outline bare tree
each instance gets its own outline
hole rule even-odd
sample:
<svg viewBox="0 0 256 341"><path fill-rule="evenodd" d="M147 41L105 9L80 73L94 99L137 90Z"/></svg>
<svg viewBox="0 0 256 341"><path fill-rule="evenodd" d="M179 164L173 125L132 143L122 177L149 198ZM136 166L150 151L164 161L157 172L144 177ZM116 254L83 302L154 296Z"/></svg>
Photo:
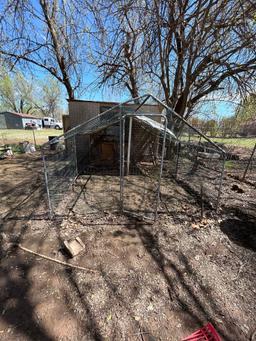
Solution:
<svg viewBox="0 0 256 341"><path fill-rule="evenodd" d="M214 92L235 92L244 93L254 86L256 69L255 40L256 27L255 18L255 5L253 1L227 0L127 0L98 0L93 2L77 0L66 1L56 0L39 0L38 4L31 0L4 1L2 5L6 13L1 17L1 36L5 42L0 46L0 55L6 56L15 63L23 61L47 71L65 86L70 99L74 98L76 90L80 87L87 54L87 46L88 30L90 31L91 63L95 65L100 74L100 85L109 84L116 88L127 89L133 97L137 97L148 82L153 84L151 92L157 92L160 85L162 95L167 104L186 119L198 103ZM86 21L95 19L88 29ZM87 9L91 12L87 18Z"/></svg>
<svg viewBox="0 0 256 341"><path fill-rule="evenodd" d="M10 73L7 68L5 72L0 73L0 110L11 110L11 111L42 116L49 116L57 118L61 112L61 91L59 82L54 77L46 77L43 81L37 78L22 74L21 72L13 71Z"/></svg>
<svg viewBox="0 0 256 341"><path fill-rule="evenodd" d="M256 31L255 12L255 4L251 1L229 0L181 0L177 1L161 0L131 0L127 2L117 0L112 2L112 6L108 16L112 30L104 30L100 37L107 37L103 41L106 47L99 56L102 62L99 66L103 76L100 81L104 83L111 80L111 86L122 85L126 87L134 97L139 92L141 85L150 79L156 86L160 85L162 95L167 104L182 116L187 119L198 102L213 92L219 91L223 93L234 92L244 93L255 84L256 59L255 52L255 35ZM133 74L136 81L136 87L133 87ZM103 13L103 18L107 17Z"/></svg>
<svg viewBox="0 0 256 341"><path fill-rule="evenodd" d="M39 87L39 92L41 89L41 97L38 102L39 104L39 108L45 117L46 116L50 116L55 118L59 115L60 107L61 90L59 84L56 80L51 77L48 77L43 83L41 87ZM38 93L38 97L40 96Z"/></svg>
<svg viewBox="0 0 256 341"><path fill-rule="evenodd" d="M235 0L204 0L195 1L183 0L174 2L165 0L160 1L154 0L151 12L152 29L151 33L154 44L150 60L147 65L149 70L161 84L166 102L171 106L181 115L187 117L192 109L202 98L215 91L245 91L252 85L255 79L256 63L254 38L256 30L256 26L252 16L255 12L255 8L252 3Z"/></svg>
<svg viewBox="0 0 256 341"><path fill-rule="evenodd" d="M65 86L69 99L73 99L77 90L81 86L85 60L86 56L86 37L87 33L86 22L86 15L84 7L78 6L75 0L71 1L47 0L40 0L37 2L30 0L22 0L8 1L6 0L2 5L4 13L1 23L1 35L3 43L0 46L0 56L4 57L12 61L14 65L22 63L39 68L49 73Z"/></svg>
<svg viewBox="0 0 256 341"><path fill-rule="evenodd" d="M93 44L92 63L97 66L100 74L99 84L102 85L108 84L116 88L126 89L134 99L139 96L139 92L145 82L146 74L143 75L143 59L146 54L146 47L149 43L146 44L147 36L147 21L145 21L145 7L141 6L135 1L116 1L107 1L99 2L90 8L94 16L94 23L97 28L97 32L93 37L94 41Z"/></svg>

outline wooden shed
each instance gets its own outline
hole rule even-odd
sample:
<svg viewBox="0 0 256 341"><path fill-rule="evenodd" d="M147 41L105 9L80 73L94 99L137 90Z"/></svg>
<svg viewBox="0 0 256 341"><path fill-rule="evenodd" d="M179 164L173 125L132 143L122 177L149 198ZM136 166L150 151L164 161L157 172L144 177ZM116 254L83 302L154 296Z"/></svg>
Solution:
<svg viewBox="0 0 256 341"><path fill-rule="evenodd" d="M27 124L34 123L40 126L42 125L42 121L40 118L27 114L13 112L7 111L2 111L4 112L0 112L0 129L24 129L26 125Z"/></svg>
<svg viewBox="0 0 256 341"><path fill-rule="evenodd" d="M118 146L119 142L119 123L101 130L90 135L84 134L77 134L75 138L76 150L78 169L81 172L86 163L93 163L98 166L114 167L117 162L118 164L119 156L119 150ZM87 101L83 100L69 100L69 117L67 127L68 125L68 130L78 126L103 113L118 105L118 103L114 102ZM156 114L160 114L160 109L158 105L144 104L140 111L141 113ZM135 104L126 104L122 107L125 112L129 113L136 109L139 106ZM118 113L119 109L117 106L116 108L112 109L113 113ZM66 132L65 127L64 123L64 132ZM137 127L137 132L139 128ZM157 120L159 120L158 116Z"/></svg>

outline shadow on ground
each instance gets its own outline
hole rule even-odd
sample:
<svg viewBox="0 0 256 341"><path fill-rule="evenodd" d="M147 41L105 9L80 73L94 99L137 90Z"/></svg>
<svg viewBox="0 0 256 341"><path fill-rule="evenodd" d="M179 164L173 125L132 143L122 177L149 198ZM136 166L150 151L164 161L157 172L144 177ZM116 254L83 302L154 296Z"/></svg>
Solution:
<svg viewBox="0 0 256 341"><path fill-rule="evenodd" d="M15 245L20 243L23 239L27 232L28 227L27 222L32 219L42 201L43 192L40 181L30 170L30 161L26 162L22 159L18 165L22 165L23 170L30 174L25 181L21 181L16 187L10 180L5 183L4 192L6 196L6 202L10 198L10 202L7 202L8 210L4 212L3 216L0 220L0 231L1 235L0 252L1 261L0 278L0 306L1 312L0 325L2 330L1 340L11 340L13 331L28 340L37 340L54 341L44 328L40 324L37 319L32 305L29 296L32 285L31 281L28 277L29 272L35 265L35 260L26 257L20 253ZM38 219L45 219L45 215ZM4 176L1 181L5 180ZM8 171L6 174L10 175Z"/></svg>
<svg viewBox="0 0 256 341"><path fill-rule="evenodd" d="M113 260L108 262L108 270L98 264L95 256L95 265L100 273L96 275L63 268L58 265L50 266L45 261L42 269L45 273L48 281L37 278L41 272L39 258L25 254L10 245L17 244L24 241L25 237L32 241L37 238L36 242L37 252L47 242L50 232L54 231L56 240L54 245L60 247L63 241L61 234L61 224L65 216L59 217L54 221L47 223L46 217L38 208L42 206L42 201L44 197L44 188L40 179L35 181L33 172L31 172L31 181L26 180L27 195L20 201L12 200L10 209L0 221L0 231L9 235L9 247L5 247L5 243L0 244L1 265L0 300L2 328L8 331L1 340L10 340L8 329L17 335L16 339L23 340L39 340L52 341L61 339L53 335L51 330L45 326L44 321L37 316L36 307L47 298L47 289L55 286L51 282L57 278L59 287L57 292L52 294L52 299L56 303L61 299L63 310L59 311L59 316L50 316L50 319L61 318L66 314L77 320L80 330L78 334L81 340L103 340L107 339L118 340L137 340L145 333L145 340L157 338L162 332L161 317L155 323L158 336L153 335L151 325L135 319L133 310L134 302L140 300L141 290L154 286L153 290L156 295L162 295L154 280L159 275L164 282L167 292L165 306L168 312L177 314L187 330L194 330L208 322L215 322L218 318L225 321L225 325L216 326L223 339L228 341L241 340L241 335L231 315L220 307L215 301L210 288L205 285L203 280L191 264L190 257L181 250L164 249L159 242L158 233L150 226L129 218L126 224L116 232L112 229L114 238L123 238L127 234L132 238L138 237L138 244L134 243L135 249L139 243L149 259L149 269L132 270L132 265L128 261L129 255L120 261L126 268L126 275L134 276L127 287L120 285L127 280L119 274L117 268L117 260L115 253ZM221 229L234 243L256 251L254 226L235 219L226 219L221 225ZM28 230L28 222L39 221L45 222L43 234L37 237L35 231ZM123 326L135 337L125 336L119 331L119 319L125 319ZM171 327L162 335L170 336L170 340L175 340L175 327L170 319ZM83 188L81 188L71 210L82 197ZM148 277L146 283L141 283L140 278L148 271ZM105 302L95 296L103 290ZM98 261L103 263L108 254L102 254ZM5 189L5 193L12 193L11 183ZM33 286L38 286L38 290L33 298ZM112 316L113 309L118 311L117 318ZM87 255L82 259L86 263L91 255ZM21 184L18 192L24 194L21 189L25 184ZM40 296L39 291L45 292L45 296ZM95 236L92 244L100 237ZM92 231L92 235L96 235L97 231ZM67 319L67 330L70 319ZM50 309L48 314L53 314Z"/></svg>
<svg viewBox="0 0 256 341"><path fill-rule="evenodd" d="M244 220L242 220L235 218L229 218L223 221L222 221L220 225L222 232L226 234L231 241L240 246L256 251L256 222Z"/></svg>

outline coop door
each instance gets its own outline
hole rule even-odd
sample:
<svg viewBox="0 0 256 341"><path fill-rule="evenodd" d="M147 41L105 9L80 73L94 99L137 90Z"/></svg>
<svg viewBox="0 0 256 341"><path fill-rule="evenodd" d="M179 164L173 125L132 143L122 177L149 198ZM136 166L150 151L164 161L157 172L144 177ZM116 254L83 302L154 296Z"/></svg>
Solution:
<svg viewBox="0 0 256 341"><path fill-rule="evenodd" d="M127 117L122 124L122 146L121 195L121 200L123 211L133 216L149 220L154 220L157 212L159 200L159 193L161 174L161 167L163 160L163 139L160 135L159 131L152 129L151 126L133 117Z"/></svg>
<svg viewBox="0 0 256 341"><path fill-rule="evenodd" d="M105 162L109 165L113 165L114 163L115 152L114 143L109 142L105 142L101 144L101 161Z"/></svg>

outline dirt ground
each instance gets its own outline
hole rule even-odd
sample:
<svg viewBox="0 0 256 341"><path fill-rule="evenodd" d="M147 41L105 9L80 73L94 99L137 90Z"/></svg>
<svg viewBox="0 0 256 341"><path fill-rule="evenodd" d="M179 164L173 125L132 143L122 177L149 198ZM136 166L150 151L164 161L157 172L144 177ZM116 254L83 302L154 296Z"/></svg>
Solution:
<svg viewBox="0 0 256 341"><path fill-rule="evenodd" d="M219 215L205 206L203 220L198 199L187 186L183 187L174 181L164 181L158 218L155 224L148 224L119 213L118 207L110 204L112 198L119 194L116 185L109 177L104 182L93 176L84 187L85 179L61 199L68 205L59 210L55 220L50 220L47 214L41 160L35 156L23 156L10 160L0 161L0 253L1 257L0 280L0 340L47 340L51 341L68 340L181 340L208 322L212 322L224 341L252 340L256 329L256 248L255 187L240 182L225 174L221 209ZM63 240L80 236L86 246L85 250L72 260L63 251ZM32 250L59 260L87 268L82 271L64 266L27 253L17 247L19 243Z"/></svg>

